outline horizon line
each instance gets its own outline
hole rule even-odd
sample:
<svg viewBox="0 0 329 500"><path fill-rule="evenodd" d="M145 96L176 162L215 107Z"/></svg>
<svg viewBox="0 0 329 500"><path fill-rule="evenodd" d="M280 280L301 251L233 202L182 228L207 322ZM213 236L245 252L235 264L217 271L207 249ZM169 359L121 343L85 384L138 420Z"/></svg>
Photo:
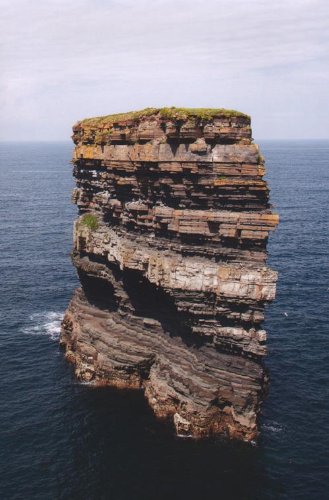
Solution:
<svg viewBox="0 0 329 500"><path fill-rule="evenodd" d="M73 143L73 141L69 139L0 139L0 143L37 143L35 142L42 143L48 143L50 142L55 143L62 142ZM260 141L329 141L329 137L325 138L302 138L298 137L286 138L287 137L279 138L271 138L263 138L251 139L255 142Z"/></svg>

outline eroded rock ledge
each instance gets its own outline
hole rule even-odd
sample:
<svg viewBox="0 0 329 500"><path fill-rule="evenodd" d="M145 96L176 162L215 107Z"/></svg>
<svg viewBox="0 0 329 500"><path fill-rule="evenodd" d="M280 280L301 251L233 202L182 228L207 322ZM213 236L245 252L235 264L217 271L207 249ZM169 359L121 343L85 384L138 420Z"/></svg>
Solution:
<svg viewBox="0 0 329 500"><path fill-rule="evenodd" d="M83 120L74 126L74 174L77 186L72 195L80 215L74 226L73 262L78 272L82 288L76 291L64 317L60 343L65 346L67 359L74 363L77 377L83 380L125 388L144 389L146 398L157 416L172 421L178 434L199 437L220 434L245 440L253 440L258 436L257 419L266 385L266 377L262 361L266 351L266 333L261 326L264 316L264 304L274 299L277 274L266 266L266 247L269 231L275 229L279 219L270 209L263 157L251 137L250 118L244 114L228 110L164 108Z"/></svg>

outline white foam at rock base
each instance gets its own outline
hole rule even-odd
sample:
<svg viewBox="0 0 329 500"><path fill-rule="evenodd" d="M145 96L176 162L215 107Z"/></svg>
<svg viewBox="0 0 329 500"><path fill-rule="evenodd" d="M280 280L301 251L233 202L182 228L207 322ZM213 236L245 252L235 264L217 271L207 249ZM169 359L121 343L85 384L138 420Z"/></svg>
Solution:
<svg viewBox="0 0 329 500"><path fill-rule="evenodd" d="M61 324L63 317L63 312L47 311L31 314L29 317L30 324L26 326L22 329L23 333L31 335L45 335L49 337L52 341L58 341L60 333Z"/></svg>

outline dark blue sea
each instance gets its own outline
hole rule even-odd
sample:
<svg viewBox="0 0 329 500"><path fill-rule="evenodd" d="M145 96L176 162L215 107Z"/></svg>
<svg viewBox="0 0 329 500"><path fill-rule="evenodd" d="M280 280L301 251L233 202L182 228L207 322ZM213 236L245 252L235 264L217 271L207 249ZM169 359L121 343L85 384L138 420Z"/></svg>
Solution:
<svg viewBox="0 0 329 500"><path fill-rule="evenodd" d="M60 322L73 290L79 284L69 257L72 243L72 224L77 209L69 202L73 181L69 162L72 150L71 143L13 143L1 145L0 193L0 255L1 283L0 306L1 321L0 342L0 500L29 499L101 500L198 499L243 500L284 499L323 500L329 498L329 269L328 263L329 239L329 141L292 142L262 142L262 151L266 159L272 201L281 218L280 225L269 241L269 263L279 274L277 300L267 308L268 352L267 364L271 376L270 391L263 408L261 440L258 447L219 441L198 442L175 438L166 427L156 421L140 393L121 392L106 388L98 389L77 383L58 345Z"/></svg>

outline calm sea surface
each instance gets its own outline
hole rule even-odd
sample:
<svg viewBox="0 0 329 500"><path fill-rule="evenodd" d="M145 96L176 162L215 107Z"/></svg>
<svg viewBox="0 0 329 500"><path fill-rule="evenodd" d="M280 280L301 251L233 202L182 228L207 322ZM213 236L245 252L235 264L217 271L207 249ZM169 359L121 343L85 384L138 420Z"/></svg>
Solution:
<svg viewBox="0 0 329 500"><path fill-rule="evenodd" d="M0 314L1 319L0 342L0 496L1 500L24 499L112 500L145 499L290 499L320 500L329 498L329 269L328 264L329 222L329 142L262 142L262 151L266 158L272 201L281 216L281 224L269 241L269 263L280 275L276 301L267 308L266 328L269 335L269 355L266 362L271 374L270 393L263 407L262 436L258 447L216 441L200 442L178 439L154 419L141 394L94 388L76 383L58 345L60 320L74 288L79 284L70 261L72 224L77 209L69 203L73 182L69 163L72 147L69 143L2 144L0 176L0 269L1 275Z"/></svg>

